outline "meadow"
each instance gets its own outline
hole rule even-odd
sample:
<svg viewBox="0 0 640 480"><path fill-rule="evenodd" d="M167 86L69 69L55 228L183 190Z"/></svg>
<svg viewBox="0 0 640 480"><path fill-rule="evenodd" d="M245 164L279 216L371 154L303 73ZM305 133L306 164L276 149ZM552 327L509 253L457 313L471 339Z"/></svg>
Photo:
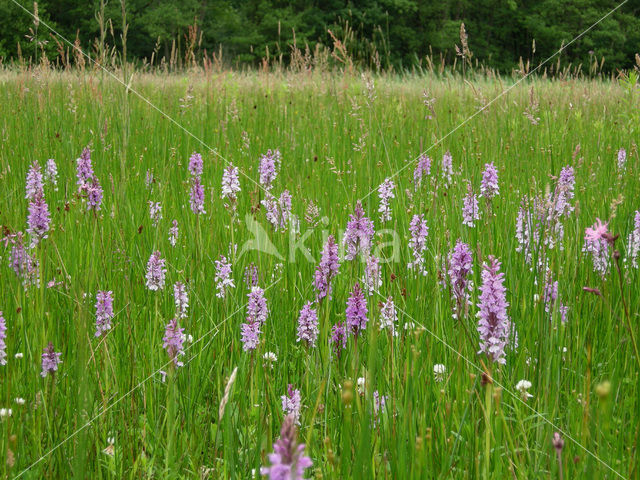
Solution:
<svg viewBox="0 0 640 480"><path fill-rule="evenodd" d="M637 447L640 431L639 325L640 169L638 154L640 92L633 80L530 77L500 96L516 79L484 75L356 75L322 72L191 72L167 75L133 72L127 88L105 72L64 72L33 68L0 71L0 238L0 312L0 473L1 478L259 478L285 422L296 420L297 439L312 463L304 478L639 478ZM477 328L484 317L494 329L490 340Z"/></svg>

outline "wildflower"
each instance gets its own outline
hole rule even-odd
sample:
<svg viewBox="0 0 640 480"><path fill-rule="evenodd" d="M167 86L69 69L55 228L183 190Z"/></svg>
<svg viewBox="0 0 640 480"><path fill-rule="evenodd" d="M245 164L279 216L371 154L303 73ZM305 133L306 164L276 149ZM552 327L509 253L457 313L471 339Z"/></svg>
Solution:
<svg viewBox="0 0 640 480"><path fill-rule="evenodd" d="M382 280L380 264L380 260L376 256L372 255L367 258L363 282L363 286L368 295L371 295L377 291L382 285Z"/></svg>
<svg viewBox="0 0 640 480"><path fill-rule="evenodd" d="M463 225L466 225L472 228L475 226L475 221L480 219L479 205L478 202L477 197L473 192L470 184L468 184L468 190L467 194L464 198L463 203L463 207L462 211L463 217Z"/></svg>
<svg viewBox="0 0 640 480"><path fill-rule="evenodd" d="M557 453L558 456L560 456L564 446L564 441L561 436L559 432L554 432L552 440L552 444Z"/></svg>
<svg viewBox="0 0 640 480"><path fill-rule="evenodd" d="M554 193L554 210L556 215L561 216L567 216L575 209L571 203L574 197L575 179L574 169L570 166L565 166L561 171L557 181Z"/></svg>
<svg viewBox="0 0 640 480"><path fill-rule="evenodd" d="M280 165L281 155L278 149L274 151L268 149L267 153L261 156L259 167L259 180L261 185L268 191L272 188L273 181L276 179Z"/></svg>
<svg viewBox="0 0 640 480"><path fill-rule="evenodd" d="M174 292L174 300L176 311L176 318L181 319L187 318L187 312L189 304L188 295L186 288L184 284L180 282L175 282L173 286Z"/></svg>
<svg viewBox="0 0 640 480"><path fill-rule="evenodd" d="M282 408L285 415L292 415L296 424L299 424L300 413L301 407L301 395L299 390L294 388L293 384L288 384L287 394L281 396L282 404Z"/></svg>
<svg viewBox="0 0 640 480"><path fill-rule="evenodd" d="M194 214L207 214L204 208L204 204L205 198L204 189L200 181L200 177L192 177L192 184L190 194L190 207Z"/></svg>
<svg viewBox="0 0 640 480"><path fill-rule="evenodd" d="M397 322L397 314L395 305L392 297L390 295L382 306L380 313L380 330L387 329L390 331L393 336L396 336L395 326Z"/></svg>
<svg viewBox="0 0 640 480"><path fill-rule="evenodd" d="M178 222L174 219L172 222L172 225L169 230L169 235L168 239L171 246L175 248L179 234Z"/></svg>
<svg viewBox="0 0 640 480"><path fill-rule="evenodd" d="M520 380L516 385L515 388L521 395L523 400L525 401L529 398L533 397L534 396L527 392L531 387L532 385L530 381L526 380L522 379L524 380Z"/></svg>
<svg viewBox="0 0 640 480"><path fill-rule="evenodd" d="M627 156L626 151L624 148L620 148L617 153L617 166L619 171L623 172L626 170L626 166Z"/></svg>
<svg viewBox="0 0 640 480"><path fill-rule="evenodd" d="M166 260L161 258L161 253L158 251L154 251L151 255L147 263L146 284L147 288L153 291L164 289L166 270L165 266Z"/></svg>
<svg viewBox="0 0 640 480"><path fill-rule="evenodd" d="M430 175L431 167L431 160L427 155L422 154L418 159L417 165L415 169L413 174L414 182L414 189L416 192L421 185L423 177Z"/></svg>
<svg viewBox="0 0 640 480"><path fill-rule="evenodd" d="M3 418L12 416L12 409L2 408L0 410L0 418Z"/></svg>
<svg viewBox="0 0 640 480"><path fill-rule="evenodd" d="M297 341L305 340L309 346L315 346L319 331L318 326L317 310L312 307L312 303L308 301L299 312L297 335Z"/></svg>
<svg viewBox="0 0 640 480"><path fill-rule="evenodd" d="M470 294L473 287L473 283L470 277L473 273L473 259L472 252L469 246L459 239L449 257L449 268L448 272L454 304L453 318L460 318L465 314L470 303Z"/></svg>
<svg viewBox="0 0 640 480"><path fill-rule="evenodd" d="M269 311L266 298L264 296L264 290L258 286L252 288L251 292L248 294L247 319L255 319L261 326L266 321Z"/></svg>
<svg viewBox="0 0 640 480"><path fill-rule="evenodd" d="M152 190L153 185L155 182L154 174L152 169L148 169L146 172L145 182L146 188Z"/></svg>
<svg viewBox="0 0 640 480"><path fill-rule="evenodd" d="M260 323L255 320L256 319L252 319L245 323L241 324L241 340L243 344L243 351L251 351L256 349L259 343L259 336L261 332L260 327Z"/></svg>
<svg viewBox="0 0 640 480"><path fill-rule="evenodd" d="M366 382L365 377L359 377L356 382L356 387L357 391L361 396L365 395L366 391Z"/></svg>
<svg viewBox="0 0 640 480"><path fill-rule="evenodd" d="M220 259L215 261L216 273L214 280L216 283L216 287L217 291L216 296L219 298L225 298L227 291L231 288L235 288L234 280L232 277L232 272L231 263L227 261L226 257L220 254Z"/></svg>
<svg viewBox="0 0 640 480"><path fill-rule="evenodd" d="M413 270L420 274L425 275L427 274L425 266L424 252L426 251L426 240L429 230L423 215L421 214L417 214L412 217L409 228L411 236L409 243L409 247L412 251L413 261L408 263L408 269Z"/></svg>
<svg viewBox="0 0 640 480"><path fill-rule="evenodd" d="M567 305L561 304L560 305L559 309L561 317L561 321L564 325L567 321L567 316L569 308Z"/></svg>
<svg viewBox="0 0 640 480"><path fill-rule="evenodd" d="M23 405L27 402L26 401L24 398L20 397L16 397L15 399L14 397L14 403L16 403L18 405Z"/></svg>
<svg viewBox="0 0 640 480"><path fill-rule="evenodd" d="M160 220L163 218L162 213L162 206L159 202L148 201L150 218L152 219L153 226L157 226Z"/></svg>
<svg viewBox="0 0 640 480"><path fill-rule="evenodd" d="M380 205L378 211L380 214L380 219L383 223L392 220L392 215L390 205L390 200L395 198L394 190L395 186L394 182L390 178L386 178L384 182L378 187L378 191L380 200Z"/></svg>
<svg viewBox="0 0 640 480"><path fill-rule="evenodd" d="M58 367L61 362L61 353L56 353L53 345L50 341L48 345L44 350L42 356L41 375L43 378L50 374L53 376L58 369Z"/></svg>
<svg viewBox="0 0 640 480"><path fill-rule="evenodd" d="M241 191L238 175L239 171L238 168L232 165L230 165L224 169L222 179L222 191L221 198L223 199L228 198L232 202L236 202L236 194Z"/></svg>
<svg viewBox="0 0 640 480"><path fill-rule="evenodd" d="M34 161L31 166L27 174L26 179L26 193L25 198L32 201L36 200L37 197L43 195L43 179L40 167L38 163Z"/></svg>
<svg viewBox="0 0 640 480"><path fill-rule="evenodd" d="M32 237L32 245L37 244L42 239L47 238L50 227L50 214L48 206L44 198L44 194L41 190L30 203L29 208L29 212L27 221L28 225L27 231Z"/></svg>
<svg viewBox="0 0 640 480"><path fill-rule="evenodd" d="M331 297L331 281L337 274L340 265L338 259L338 247L333 236L330 234L323 248L321 261L316 269L314 276L314 287L317 293L317 300L319 301L326 297Z"/></svg>
<svg viewBox="0 0 640 480"><path fill-rule="evenodd" d="M0 310L0 366L7 365L7 359L6 361L7 356L6 333L6 321L3 316L3 312Z"/></svg>
<svg viewBox="0 0 640 480"><path fill-rule="evenodd" d="M94 177L94 173L92 165L90 148L85 147L82 152L80 157L76 161L76 166L77 182L78 188L80 193L85 190L87 183Z"/></svg>
<svg viewBox="0 0 640 480"><path fill-rule="evenodd" d="M89 183L85 184L85 188L87 192L87 210L100 211L103 198L103 190L98 180L94 176Z"/></svg>
<svg viewBox="0 0 640 480"><path fill-rule="evenodd" d="M277 355L273 352L267 352L263 355L263 359L268 362L270 363L274 363L277 362Z"/></svg>
<svg viewBox="0 0 640 480"><path fill-rule="evenodd" d="M195 151L190 157L188 167L189 171L193 177L200 178L203 172L203 162L202 158L200 154Z"/></svg>
<svg viewBox="0 0 640 480"><path fill-rule="evenodd" d="M354 214L350 214L350 220L347 225L344 240L347 247L347 252L345 258L353 261L360 252L366 257L368 257L374 232L373 222L364 215L364 211L360 202L358 201L355 208Z"/></svg>
<svg viewBox="0 0 640 480"><path fill-rule="evenodd" d="M640 210L636 210L634 218L634 227L632 231L628 237L628 247L629 255L633 267L638 269L638 259L640 251Z"/></svg>
<svg viewBox="0 0 640 480"><path fill-rule="evenodd" d="M366 329L368 308L367 307L365 298L358 282L356 282L350 296L347 301L346 314L346 323L347 327L353 334L357 336L361 330Z"/></svg>
<svg viewBox="0 0 640 480"><path fill-rule="evenodd" d="M54 159L49 159L46 164L45 169L44 176L44 180L54 186L54 190L56 191L58 190L57 186L58 172L56 163Z"/></svg>
<svg viewBox="0 0 640 480"><path fill-rule="evenodd" d="M14 355L15 360L16 359L21 359L25 356L24 355L22 352L19 352Z"/></svg>
<svg viewBox="0 0 640 480"><path fill-rule="evenodd" d="M333 348L334 354L339 358L341 354L342 350L346 348L347 332L345 326L342 322L338 322L332 326L330 342Z"/></svg>
<svg viewBox="0 0 640 480"><path fill-rule="evenodd" d="M373 392L374 408L374 418L377 419L381 413L385 410L386 406L386 400L387 400L386 396L379 395L379 393L377 390Z"/></svg>
<svg viewBox="0 0 640 480"><path fill-rule="evenodd" d="M608 233L608 223L602 223L598 217L594 225L585 229L585 236L582 251L591 254L594 271L598 273L603 277L607 274L609 267L610 260L609 247L607 239Z"/></svg>
<svg viewBox="0 0 640 480"><path fill-rule="evenodd" d="M163 347L166 351L170 359L176 367L181 367L183 364L178 357L184 355L183 345L185 337L184 333L184 328L180 328L176 319L174 318L166 325L165 332L163 339Z"/></svg>
<svg viewBox="0 0 640 480"><path fill-rule="evenodd" d="M496 258L489 256L488 263L483 264L483 268L481 276L482 280L478 306L479 310L478 314L479 320L477 329L480 335L480 349L479 353L484 352L494 361L502 364L506 363L505 356L505 348L510 338L511 323L507 314L506 290L503 284L505 275L499 271L500 263Z"/></svg>
<svg viewBox="0 0 640 480"><path fill-rule="evenodd" d="M260 203L265 207L267 220L272 224L276 231L286 231L291 215L291 196L288 190L284 190L278 199L269 193L265 197Z"/></svg>
<svg viewBox="0 0 640 480"><path fill-rule="evenodd" d="M525 257L525 261L527 264L531 263L533 247L532 242L532 218L530 210L526 205L527 199L525 195L518 211L516 222L516 238L518 245L515 251L524 253Z"/></svg>
<svg viewBox="0 0 640 480"><path fill-rule="evenodd" d="M452 181L453 170L452 167L452 156L448 150L443 156L442 161L442 177L444 181L446 186L450 185Z"/></svg>
<svg viewBox="0 0 640 480"><path fill-rule="evenodd" d="M558 296L558 281L553 281L552 273L549 269L547 272L547 277L543 297L545 305L545 312L549 314L552 312L553 308Z"/></svg>
<svg viewBox="0 0 640 480"><path fill-rule="evenodd" d="M480 190L480 196L484 197L490 200L495 196L499 195L498 172L493 162L486 164L483 172Z"/></svg>
<svg viewBox="0 0 640 480"><path fill-rule="evenodd" d="M248 289L250 290L254 287L258 285L259 279L259 274L257 266L253 263L252 263L245 267L244 276L244 282Z"/></svg>
<svg viewBox="0 0 640 480"><path fill-rule="evenodd" d="M25 247L22 232L18 232L12 239L12 245L9 257L9 262L10 266L21 280L25 286L32 284L39 285L39 265L35 255L29 253Z"/></svg>
<svg viewBox="0 0 640 480"><path fill-rule="evenodd" d="M270 480L304 480L304 471L312 465L312 461L309 457L304 455L304 444L297 444L296 422L292 415L286 415L282 426L280 438L274 444L274 453L269 454L269 458L270 466L262 467L259 473L263 476L268 476Z"/></svg>
<svg viewBox="0 0 640 480"><path fill-rule="evenodd" d="M96 331L95 336L99 337L104 333L111 329L111 321L114 316L113 309L113 291L98 291L96 294L96 302L95 306L96 310Z"/></svg>
<svg viewBox="0 0 640 480"><path fill-rule="evenodd" d="M446 369L445 365L441 364L435 364L433 367L434 378L436 382L441 382L443 381L446 374Z"/></svg>

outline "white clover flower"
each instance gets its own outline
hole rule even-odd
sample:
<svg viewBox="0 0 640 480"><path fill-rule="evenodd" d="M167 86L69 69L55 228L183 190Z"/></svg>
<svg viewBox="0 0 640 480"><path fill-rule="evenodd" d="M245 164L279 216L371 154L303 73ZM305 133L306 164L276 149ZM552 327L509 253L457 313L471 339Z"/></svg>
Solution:
<svg viewBox="0 0 640 480"><path fill-rule="evenodd" d="M359 377L357 380L357 390L360 395L364 395L365 393L365 378L363 377Z"/></svg>
<svg viewBox="0 0 640 480"><path fill-rule="evenodd" d="M531 382L523 379L518 382L515 387L520 393L522 397L523 400L525 401L529 398L533 397L533 395L529 394L528 391L532 386Z"/></svg>

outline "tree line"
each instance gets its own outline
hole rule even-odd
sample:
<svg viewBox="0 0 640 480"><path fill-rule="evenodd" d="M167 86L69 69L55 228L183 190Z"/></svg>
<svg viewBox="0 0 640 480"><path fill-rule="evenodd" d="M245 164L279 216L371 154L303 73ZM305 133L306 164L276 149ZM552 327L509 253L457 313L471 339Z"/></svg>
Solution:
<svg viewBox="0 0 640 480"><path fill-rule="evenodd" d="M150 63L175 58L197 60L208 54L232 67L257 66L267 58L289 63L295 60L294 44L300 52L336 51L336 46L358 66L383 69L408 70L433 62L464 65L477 63L502 72L508 72L527 60L533 65L545 59L601 18L620 2L604 0L314 0L103 0L42 0L36 3L14 0L36 15L35 19L10 0L0 0L0 57L4 62L17 61L59 60L66 49L69 63L74 61L68 47L53 36L47 25L95 57L107 53L121 55L124 49L128 61ZM614 72L634 66L634 55L640 51L640 0L630 0L562 52L562 61L604 72Z"/></svg>

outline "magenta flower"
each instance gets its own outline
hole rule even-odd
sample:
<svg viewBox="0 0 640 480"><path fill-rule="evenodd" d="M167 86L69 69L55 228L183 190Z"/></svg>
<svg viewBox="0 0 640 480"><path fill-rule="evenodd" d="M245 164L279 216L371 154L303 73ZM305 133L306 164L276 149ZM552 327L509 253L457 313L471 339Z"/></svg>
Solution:
<svg viewBox="0 0 640 480"><path fill-rule="evenodd" d="M424 176L429 176L431 171L431 160L427 155L422 154L418 159L417 165L415 169L413 174L414 182L414 189L416 192L421 185Z"/></svg>
<svg viewBox="0 0 640 480"><path fill-rule="evenodd" d="M412 217L409 228L411 236L409 243L409 247L413 256L413 260L407 264L408 270L413 270L422 275L426 275L424 252L426 251L426 240L429 231L423 214L417 214Z"/></svg>
<svg viewBox="0 0 640 480"><path fill-rule="evenodd" d="M189 160L188 168L190 173L194 177L200 178L203 172L203 162L202 158L200 154L195 151L191 156Z"/></svg>
<svg viewBox="0 0 640 480"><path fill-rule="evenodd" d="M591 255L593 264L594 271L604 277L608 272L610 260L609 244L607 238L608 234L608 223L603 223L598 217L594 226L585 228L585 236L582 251Z"/></svg>
<svg viewBox="0 0 640 480"><path fill-rule="evenodd" d="M634 226L632 231L628 237L628 255L634 268L638 268L638 259L640 251L640 210L636 210L634 218Z"/></svg>
<svg viewBox="0 0 640 480"><path fill-rule="evenodd" d="M29 212L27 220L28 226L27 231L32 237L32 245L36 245L41 239L47 238L50 227L50 215L48 206L44 198L44 194L41 190L30 203L29 208Z"/></svg>
<svg viewBox="0 0 640 480"><path fill-rule="evenodd" d="M26 179L26 193L25 198L32 201L36 200L37 197L43 195L43 178L40 167L38 163L34 161L31 166L27 174Z"/></svg>
<svg viewBox="0 0 640 480"><path fill-rule="evenodd" d="M76 161L76 165L77 183L79 192L82 193L85 189L87 183L94 177L94 173L92 165L91 157L91 153L89 147L85 147L82 152L80 157Z"/></svg>
<svg viewBox="0 0 640 480"><path fill-rule="evenodd" d="M48 345L44 350L43 355L42 353L41 376L44 378L49 374L53 376L58 369L59 364L62 363L61 358L61 353L56 353L54 347L51 341Z"/></svg>
<svg viewBox="0 0 640 480"><path fill-rule="evenodd" d="M338 247L333 236L329 235L323 248L321 261L316 269L314 277L314 287L317 293L317 300L320 301L324 298L331 296L331 280L337 275L340 264L338 258Z"/></svg>
<svg viewBox="0 0 640 480"><path fill-rule="evenodd" d="M184 284L180 282L176 282L173 287L174 291L174 302L176 310L176 318L181 319L187 318L187 314L189 303L188 294L186 288Z"/></svg>
<svg viewBox="0 0 640 480"><path fill-rule="evenodd" d="M284 190L278 199L269 193L267 193L261 204L265 207L267 220L270 222L276 231L286 231L291 215L291 210L292 206L291 201L291 196L288 190Z"/></svg>
<svg viewBox="0 0 640 480"><path fill-rule="evenodd" d="M341 321L332 326L330 342L333 348L334 354L339 358L341 354L342 350L346 349L347 335L347 331L345 326Z"/></svg>
<svg viewBox="0 0 640 480"><path fill-rule="evenodd" d="M476 224L474 222L480 218L479 206L478 201L476 196L473 192L470 184L468 184L468 190L467 194L464 198L463 203L463 207L462 211L463 217L463 224L473 228Z"/></svg>
<svg viewBox="0 0 640 480"><path fill-rule="evenodd" d="M391 199L395 198L394 190L395 188L395 184L390 178L386 178L384 182L378 187L378 191L380 200L380 205L378 211L380 214L380 219L382 223L392 220L392 214L390 204Z"/></svg>
<svg viewBox="0 0 640 480"><path fill-rule="evenodd" d="M364 215L362 204L358 201L355 208L354 214L350 214L350 220L347 224L347 228L345 233L344 242L346 244L347 252L345 258L348 260L354 260L358 254L362 254L365 258L368 257L371 246L374 233L374 229L373 222Z"/></svg>
<svg viewBox="0 0 640 480"><path fill-rule="evenodd" d="M486 164L483 172L480 191L480 196L484 197L490 200L495 196L499 195L498 172L493 162Z"/></svg>
<svg viewBox="0 0 640 480"><path fill-rule="evenodd" d="M241 325L241 339L244 351L251 351L256 349L259 343L259 338L261 331L261 325L265 322L269 312L266 299L264 296L264 290L256 286L251 291L248 295L248 299L246 322Z"/></svg>
<svg viewBox="0 0 640 480"><path fill-rule="evenodd" d="M98 178L93 177L88 183L86 183L84 187L87 193L87 210L100 211L103 198L103 190L97 179Z"/></svg>
<svg viewBox="0 0 640 480"><path fill-rule="evenodd" d="M313 303L307 302L300 311L298 321L297 338L296 342L300 342L302 340L306 341L308 346L315 347L319 331L318 326L317 310L312 307Z"/></svg>
<svg viewBox="0 0 640 480"><path fill-rule="evenodd" d="M281 161L281 155L278 149L274 151L268 149L267 153L261 156L259 167L259 180L261 185L268 191L273 187L273 183L277 176Z"/></svg>
<svg viewBox="0 0 640 480"><path fill-rule="evenodd" d="M236 194L241 191L239 180L239 172L238 168L232 165L230 165L224 169L222 179L222 191L221 198L223 199L228 198L232 202L236 202Z"/></svg>
<svg viewBox="0 0 640 480"><path fill-rule="evenodd" d="M171 246L175 247L176 244L179 236L179 232L178 223L175 219L172 221L172 225L169 230L169 235L168 239Z"/></svg>
<svg viewBox="0 0 640 480"><path fill-rule="evenodd" d="M244 282L248 289L250 290L258 285L259 281L259 274L257 266L253 263L252 263L245 267L244 276Z"/></svg>
<svg viewBox="0 0 640 480"><path fill-rule="evenodd" d="M55 191L58 190L57 186L58 172L56 163L54 159L49 159L46 164L45 169L44 176L44 180L49 183L53 186Z"/></svg>
<svg viewBox="0 0 640 480"><path fill-rule="evenodd" d="M191 184L192 184L190 194L190 207L194 214L206 214L204 206L205 196L204 192L204 188L201 183L199 177L193 177Z"/></svg>
<svg viewBox="0 0 640 480"><path fill-rule="evenodd" d="M162 213L162 205L158 202L148 201L150 218L152 221L153 226L157 226L161 219L163 218Z"/></svg>
<svg viewBox="0 0 640 480"><path fill-rule="evenodd" d="M286 415L282 426L280 438L274 444L274 453L269 454L269 458L270 466L262 467L259 473L263 476L268 476L270 480L304 480L304 471L312 465L312 461L309 457L304 455L304 444L297 445L296 423L293 415Z"/></svg>
<svg viewBox="0 0 640 480"><path fill-rule="evenodd" d="M618 170L619 170L623 172L626 170L626 166L627 156L626 151L624 148L620 148L617 153L617 164Z"/></svg>
<svg viewBox="0 0 640 480"><path fill-rule="evenodd" d="M165 276L167 271L165 266L166 260L161 258L161 253L158 251L154 251L151 255L147 263L146 284L147 288L153 291L162 290L165 284Z"/></svg>
<svg viewBox="0 0 640 480"><path fill-rule="evenodd" d="M510 338L511 323L507 313L506 289L504 285L504 274L499 272L500 262L495 258L489 255L488 262L483 264L482 279L478 306L479 310L478 315L479 319L477 329L480 335L480 353L484 352L494 361L500 364L506 363L505 354L505 348Z"/></svg>
<svg viewBox="0 0 640 480"><path fill-rule="evenodd" d="M96 329L95 336L99 337L112 328L111 321L114 317L113 308L113 291L98 291L96 294L96 302L95 306L96 310Z"/></svg>
<svg viewBox="0 0 640 480"><path fill-rule="evenodd" d="M368 310L365 298L358 282L357 281L346 303L346 325L350 332L357 336L360 332L360 331L365 329L368 321L367 316Z"/></svg>
<svg viewBox="0 0 640 480"><path fill-rule="evenodd" d="M545 306L545 313L551 314L554 305L557 299L558 295L558 281L553 280L551 269L547 271L545 286L543 294L543 298Z"/></svg>
<svg viewBox="0 0 640 480"><path fill-rule="evenodd" d="M452 181L453 172L452 161L452 156L448 150L443 156L442 161L442 168L441 175L443 179L446 186L450 185Z"/></svg>
<svg viewBox="0 0 640 480"><path fill-rule="evenodd" d="M364 289L369 296L376 292L382 285L382 279L380 261L376 256L372 255L367 258L363 282Z"/></svg>
<svg viewBox="0 0 640 480"><path fill-rule="evenodd" d="M392 297L390 295L382 306L380 313L380 330L387 329L391 332L392 335L397 335L395 328L397 321L397 314L395 305Z"/></svg>
<svg viewBox="0 0 640 480"><path fill-rule="evenodd" d="M216 296L219 298L225 298L227 291L232 288L235 288L235 284L232 275L231 263L222 255L220 255L220 259L215 261L216 273L214 280L216 284L217 291Z"/></svg>
<svg viewBox="0 0 640 480"><path fill-rule="evenodd" d="M0 367L7 364L6 357L7 359L7 354L6 349L7 351L6 338L6 321L3 315L3 311L0 311Z"/></svg>
<svg viewBox="0 0 640 480"><path fill-rule="evenodd" d="M452 252L450 253L448 274L450 282L452 297L454 301L453 310L453 318L460 318L466 314L470 301L470 294L473 287L473 283L470 277L473 273L473 256L470 247L465 243L458 240Z"/></svg>
<svg viewBox="0 0 640 480"><path fill-rule="evenodd" d="M572 212L574 208L571 202L574 198L575 176L573 167L569 166L565 166L561 171L557 181L556 187L554 193L554 211L557 216L567 216Z"/></svg>
<svg viewBox="0 0 640 480"><path fill-rule="evenodd" d="M183 343L185 338L184 329L179 327L177 320L174 318L166 325L165 332L163 339L163 347L166 351L170 359L176 367L180 367L184 365L179 359L180 356L184 355Z"/></svg>
<svg viewBox="0 0 640 480"><path fill-rule="evenodd" d="M281 396L282 404L282 408L285 415L289 415L293 416L295 423L299 424L300 413L301 407L301 395L299 390L294 388L293 384L288 384L287 394Z"/></svg>

